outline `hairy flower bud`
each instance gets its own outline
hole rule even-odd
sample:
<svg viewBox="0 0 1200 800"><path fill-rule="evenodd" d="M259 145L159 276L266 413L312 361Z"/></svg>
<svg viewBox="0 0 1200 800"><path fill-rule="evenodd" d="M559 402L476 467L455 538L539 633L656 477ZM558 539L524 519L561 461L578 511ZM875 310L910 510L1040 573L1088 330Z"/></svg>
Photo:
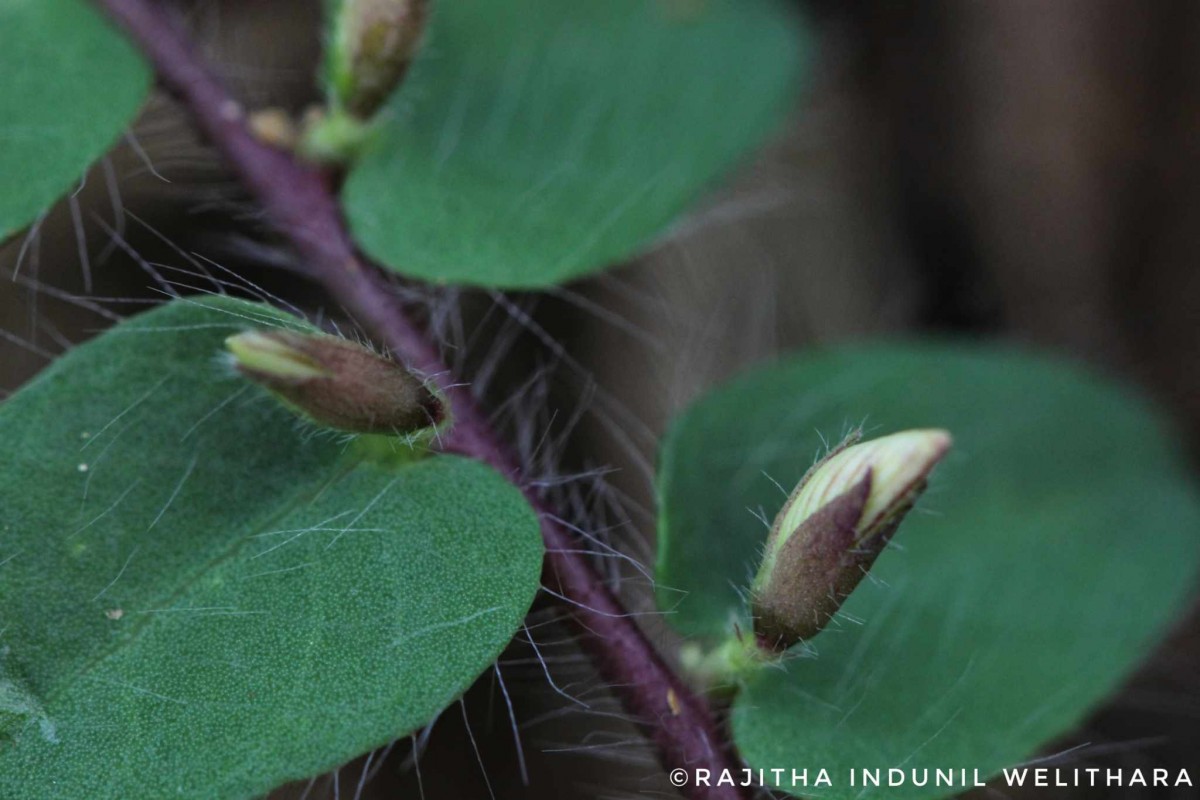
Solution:
<svg viewBox="0 0 1200 800"><path fill-rule="evenodd" d="M335 0L334 38L330 45L330 76L337 99L343 109L356 118L365 120L373 116L402 79L418 48L428 14L428 0Z"/></svg>
<svg viewBox="0 0 1200 800"><path fill-rule="evenodd" d="M273 392L290 406L319 425L351 433L402 435L436 427L445 417L442 401L417 377L401 365L353 342L324 334L279 330L261 331L255 330L229 337L226 344L236 367L242 374Z"/></svg>
<svg viewBox="0 0 1200 800"><path fill-rule="evenodd" d="M756 638L762 645L779 651L820 632L864 577L926 485L926 478L951 445L950 434L941 430L911 430L860 443L854 435L809 470L776 517L752 591Z"/></svg>

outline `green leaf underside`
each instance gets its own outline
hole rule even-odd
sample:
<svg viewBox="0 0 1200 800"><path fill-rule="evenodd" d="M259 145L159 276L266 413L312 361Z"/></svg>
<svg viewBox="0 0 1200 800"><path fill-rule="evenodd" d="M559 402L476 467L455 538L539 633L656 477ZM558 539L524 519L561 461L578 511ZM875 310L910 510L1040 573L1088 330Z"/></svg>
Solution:
<svg viewBox="0 0 1200 800"><path fill-rule="evenodd" d="M307 427L265 393L238 376L219 358L224 337L249 327L302 324L262 305L212 298L199 303L179 301L137 317L73 351L0 407L2 519L0 527L0 796L62 798L251 798L283 782L319 773L427 723L489 666L519 626L538 587L542 548L535 517L514 487L477 462L440 455L391 468L355 461L339 437Z"/></svg>
<svg viewBox="0 0 1200 800"><path fill-rule="evenodd" d="M849 786L849 769L979 769L984 777L1020 762L1053 737L1070 729L1149 653L1192 589L1200 548L1200 509L1191 482L1155 414L1144 401L1067 365L999 349L920 346L831 351L768 366L702 399L675 424L664 445L660 481L663 509L658 570L661 603L681 631L704 639L724 636L734 620L750 628L735 587L747 585L767 531L751 510L773 516L785 497L771 479L790 489L823 446L865 419L868 436L919 427L947 427L956 445L935 473L928 491L866 580L845 604L842 615L781 670L764 670L737 698L731 727L740 752L755 768L829 769L833 786L812 790L823 798L930 797L957 793L953 789Z"/></svg>
<svg viewBox="0 0 1200 800"><path fill-rule="evenodd" d="M801 35L791 10L778 0L526 0L500 4L484 0L437 4L423 52L391 106L375 147L354 166L344 192L346 211L357 241L377 260L404 274L432 281L511 288L546 287L611 265L651 243L686 205L774 131L790 107L800 69Z"/></svg>
<svg viewBox="0 0 1200 800"><path fill-rule="evenodd" d="M123 38L84 0L0 0L0 141L0 174L5 178L0 197L0 241L24 227L77 184L92 162L109 149L136 114L150 87L150 72Z"/></svg>

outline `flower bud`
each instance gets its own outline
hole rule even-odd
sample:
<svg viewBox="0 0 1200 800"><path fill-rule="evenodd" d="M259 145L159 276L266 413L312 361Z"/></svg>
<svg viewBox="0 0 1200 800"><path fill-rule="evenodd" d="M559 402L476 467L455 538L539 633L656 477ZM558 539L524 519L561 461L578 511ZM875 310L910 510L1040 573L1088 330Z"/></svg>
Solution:
<svg viewBox="0 0 1200 800"><path fill-rule="evenodd" d="M351 433L402 435L436 427L446 417L442 401L418 378L401 365L352 342L329 335L282 330L260 331L255 330L229 337L226 345L239 372L272 392L293 408L319 425Z"/></svg>
<svg viewBox="0 0 1200 800"><path fill-rule="evenodd" d="M911 430L856 444L859 434L854 435L811 468L777 515L766 545L763 561L753 584L752 599L756 638L762 646L780 651L821 631L874 563L923 489L929 474L951 445L951 436L943 430Z"/></svg>
<svg viewBox="0 0 1200 800"><path fill-rule="evenodd" d="M330 78L339 106L355 118L366 120L373 116L402 79L418 48L428 14L428 0L335 0L333 39L330 46Z"/></svg>

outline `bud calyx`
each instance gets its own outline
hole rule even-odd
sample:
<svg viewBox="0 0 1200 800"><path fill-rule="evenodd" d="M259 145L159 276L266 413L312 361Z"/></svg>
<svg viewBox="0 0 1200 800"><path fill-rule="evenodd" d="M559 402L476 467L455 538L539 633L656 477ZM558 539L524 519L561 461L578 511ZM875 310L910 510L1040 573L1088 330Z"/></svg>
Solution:
<svg viewBox="0 0 1200 800"><path fill-rule="evenodd" d="M228 338L225 343L237 370L276 395L293 408L319 425L355 434L383 434L401 436L436 427L446 417L442 401L423 381L403 366L351 341L320 333L304 333L286 330L247 331Z"/></svg>
<svg viewBox="0 0 1200 800"><path fill-rule="evenodd" d="M855 434L809 470L776 517L752 591L756 639L765 647L779 651L816 634L824 627L864 576L886 545L902 519L924 489L927 476L951 446L950 434L941 430L911 430L860 443Z"/></svg>

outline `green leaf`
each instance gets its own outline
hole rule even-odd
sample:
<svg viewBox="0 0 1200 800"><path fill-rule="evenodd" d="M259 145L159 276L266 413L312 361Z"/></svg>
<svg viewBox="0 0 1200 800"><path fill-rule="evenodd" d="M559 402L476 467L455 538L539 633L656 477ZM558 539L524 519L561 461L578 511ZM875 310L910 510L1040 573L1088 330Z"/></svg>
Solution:
<svg viewBox="0 0 1200 800"><path fill-rule="evenodd" d="M302 324L265 306L217 298L198 303L181 300L131 320L67 355L0 408L0 494L0 796L78 798L251 798L287 780L314 775L429 722L493 662L522 620L537 589L542 550L536 518L517 490L483 464L442 455L391 467L358 459L342 438L305 426L264 391L242 379L221 358L223 338L251 326Z"/></svg>
<svg viewBox="0 0 1200 800"><path fill-rule="evenodd" d="M682 631L702 639L728 635L733 620L750 629L737 587L747 585L767 530L750 512L761 509L770 519L785 499L773 480L790 489L827 442L865 420L868 435L932 426L950 429L956 446L934 473L929 489L872 572L844 606L841 620L793 653L784 670L763 670L742 689L731 720L740 754L755 768L827 768L834 785L818 789L822 798L931 797L958 792L932 786L867 789L849 784L849 769L926 768L978 769L984 778L1033 754L1039 745L1072 728L1146 656L1191 593L1200 551L1200 503L1168 433L1146 401L1069 365L1000 349L923 345L823 352L766 367L702 399L675 424L664 446L661 474L660 601Z"/></svg>
<svg viewBox="0 0 1200 800"><path fill-rule="evenodd" d="M772 133L791 106L800 69L801 30L782 0L515 0L507 3L463 0L436 5L425 49L391 107L374 148L354 166L344 192L345 209L357 240L372 257L404 274L432 281L514 288L544 287L601 269L650 245L678 213Z"/></svg>
<svg viewBox="0 0 1200 800"><path fill-rule="evenodd" d="M3 42L0 53L0 174L5 178L0 197L0 241L23 227L76 185L91 163L109 149L137 112L151 85L149 71L125 40L88 3L81 0L0 0L0 26Z"/></svg>

